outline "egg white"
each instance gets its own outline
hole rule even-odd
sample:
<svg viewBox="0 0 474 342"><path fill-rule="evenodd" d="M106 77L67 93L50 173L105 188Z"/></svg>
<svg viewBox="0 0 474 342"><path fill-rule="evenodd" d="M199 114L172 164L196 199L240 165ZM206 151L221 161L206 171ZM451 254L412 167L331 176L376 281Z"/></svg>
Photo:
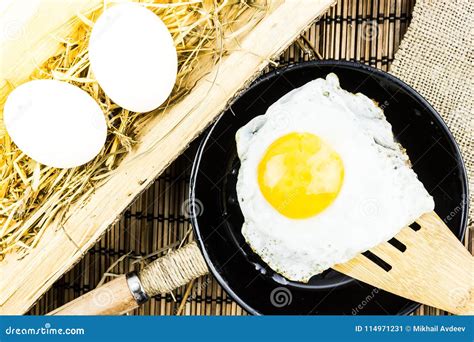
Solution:
<svg viewBox="0 0 474 342"><path fill-rule="evenodd" d="M34 80L23 84L10 93L4 107L3 118L8 134L18 147L27 155L38 162L52 167L63 168L70 168L82 165L90 161L101 151L106 140L107 132L107 124L102 110L95 100L88 94L79 88L68 83L54 80Z"/></svg>
<svg viewBox="0 0 474 342"><path fill-rule="evenodd" d="M405 226L411 223L423 214L434 209L434 201L409 165L409 160L402 147L395 141L391 127L380 108L364 94L353 94L341 89L337 75L329 74L326 79L318 79L290 92L269 107L265 115L257 116L237 132L236 137L238 153L241 163L237 185L238 200L245 219L241 232L249 245L270 267L290 280L306 282L313 276L336 264L348 261L357 254L393 237ZM257 180L257 166L270 144L280 137L293 132L307 132L317 135L332 147L340 156L344 165L344 180L340 193L333 203L321 213L306 219L293 219L286 217L273 208L262 195Z"/></svg>
<svg viewBox="0 0 474 342"><path fill-rule="evenodd" d="M105 10L94 25L89 42L89 56L91 69L100 86L109 97L121 107L134 112L147 112L157 108L167 100L176 82L178 64L176 50L173 39L166 26L154 12L137 3L119 3Z"/></svg>

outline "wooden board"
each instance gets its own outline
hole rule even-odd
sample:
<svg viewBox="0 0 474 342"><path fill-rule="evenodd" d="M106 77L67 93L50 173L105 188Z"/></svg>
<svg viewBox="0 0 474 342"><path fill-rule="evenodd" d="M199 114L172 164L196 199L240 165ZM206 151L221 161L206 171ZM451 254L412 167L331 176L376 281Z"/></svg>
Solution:
<svg viewBox="0 0 474 342"><path fill-rule="evenodd" d="M39 65L58 52L61 45L60 39L73 32L79 23L76 14L81 12L85 15L102 4L102 0L89 0L85 1L69 0L44 0L40 2L33 0L0 0L0 104L3 109L2 101L11 90L11 85L20 84L26 81ZM0 122L0 127L4 124Z"/></svg>
<svg viewBox="0 0 474 342"><path fill-rule="evenodd" d="M22 259L14 254L8 255L0 264L0 314L22 314L65 272L93 245L136 196L141 193L198 134L213 121L238 92L264 69L270 60L281 53L293 40L334 2L330 0L287 0L285 1L273 1L272 9L240 43L240 48L224 58L206 77L200 80L190 94L181 102L164 115L156 117L142 134L138 148L128 155L111 179L97 188L93 194L85 201L80 202L71 208L68 220L61 225L53 224L46 230L38 246ZM14 20L18 14L18 10L3 13L1 20ZM49 14L64 10L62 4L52 8L48 5ZM45 2L39 2L39 13L45 13L42 6ZM65 14L64 21L69 20Z"/></svg>

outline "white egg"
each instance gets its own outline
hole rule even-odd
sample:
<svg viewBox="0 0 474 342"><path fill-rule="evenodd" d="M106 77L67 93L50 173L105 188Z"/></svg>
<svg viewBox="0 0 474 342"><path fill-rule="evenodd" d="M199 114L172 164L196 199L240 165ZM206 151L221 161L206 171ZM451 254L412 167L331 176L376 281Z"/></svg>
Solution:
<svg viewBox="0 0 474 342"><path fill-rule="evenodd" d="M69 168L79 166L93 159L101 150L106 140L107 130L105 118L101 109L94 99L81 89L67 83L53 80L34 80L20 86L10 93L5 104L3 116L6 129L13 142L27 155L38 162L49 166L61 168Z"/></svg>
<svg viewBox="0 0 474 342"><path fill-rule="evenodd" d="M167 28L157 15L151 11L138 4L127 3L114 6L104 11L95 24L92 31L89 44L89 56L91 68L98 82L106 94L118 105L128 110L136 112L147 112L158 108L169 96L176 81L177 69L177 55L173 40Z"/></svg>
<svg viewBox="0 0 474 342"><path fill-rule="evenodd" d="M306 282L313 276L338 263L342 263L392 237L423 214L434 209L433 200L408 164L408 158L399 144L395 142L391 128L382 111L373 101L361 94L353 94L341 89L336 75L331 74L325 79L318 79L288 93L271 106L264 115L255 118L237 132L236 139L239 157L241 161L237 185L237 192L240 206L245 219L241 232L249 245L270 267L290 280Z"/></svg>

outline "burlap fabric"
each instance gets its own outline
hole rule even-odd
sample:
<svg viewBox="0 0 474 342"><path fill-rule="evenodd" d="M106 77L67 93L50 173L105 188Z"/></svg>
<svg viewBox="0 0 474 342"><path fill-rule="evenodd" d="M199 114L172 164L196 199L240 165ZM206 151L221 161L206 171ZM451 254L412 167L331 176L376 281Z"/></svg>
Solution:
<svg viewBox="0 0 474 342"><path fill-rule="evenodd" d="M409 84L428 100L443 118L453 134L461 150L468 173L470 192L470 209L469 228L474 228L473 222L474 202L473 198L474 190L474 157L473 153L474 141L473 135L474 125L474 0L419 0L415 5L412 22L407 31L391 67L391 73Z"/></svg>

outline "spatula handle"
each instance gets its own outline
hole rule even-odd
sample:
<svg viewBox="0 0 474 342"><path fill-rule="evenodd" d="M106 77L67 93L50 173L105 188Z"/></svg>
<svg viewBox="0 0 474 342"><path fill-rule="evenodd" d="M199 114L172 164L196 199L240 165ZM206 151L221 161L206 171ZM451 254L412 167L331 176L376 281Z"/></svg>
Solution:
<svg viewBox="0 0 474 342"><path fill-rule="evenodd" d="M150 297L162 293L167 293L181 286L198 277L208 273L207 266L198 247L195 243L191 243L186 246L157 259L145 267L138 276L134 274L122 275L53 311L49 315L112 315L123 314L136 308Z"/></svg>

